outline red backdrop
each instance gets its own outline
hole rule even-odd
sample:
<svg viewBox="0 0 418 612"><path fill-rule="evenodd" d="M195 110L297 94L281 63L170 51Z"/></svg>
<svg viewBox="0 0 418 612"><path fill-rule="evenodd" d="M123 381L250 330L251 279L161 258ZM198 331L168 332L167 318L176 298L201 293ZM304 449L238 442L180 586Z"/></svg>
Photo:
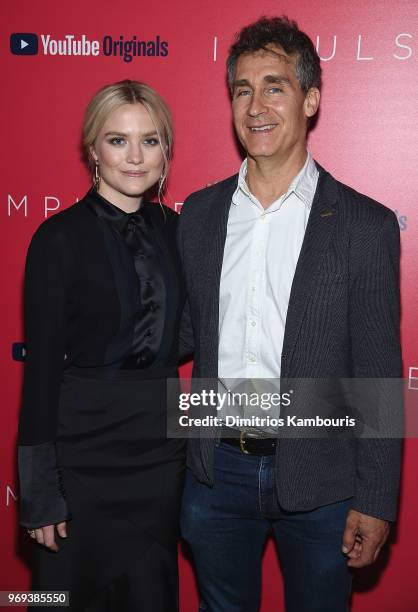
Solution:
<svg viewBox="0 0 418 612"><path fill-rule="evenodd" d="M178 210L186 195L208 183L235 173L241 160L233 140L228 96L225 84L225 57L234 32L261 15L288 14L312 37L323 60L323 87L320 118L308 144L315 158L339 179L391 207L398 215L402 240L403 347L406 378L418 388L418 341L416 306L418 299L418 258L415 172L418 162L416 139L417 100L416 75L416 42L417 8L415 0L321 0L294 0L251 2L212 0L158 0L153 3L113 3L95 0L58 3L53 1L3 0L0 7L1 49L3 92L0 100L4 134L1 197L1 262L4 269L1 327L3 341L0 360L5 382L2 387L2 451L0 490L1 541L0 590L28 588L28 549L25 536L17 526L17 490L15 460L16 428L23 363L12 359L12 344L22 341L21 312L21 288L25 254L31 235L44 218L74 202L86 192L90 179L80 156L80 127L85 106L95 91L105 84L125 78L147 81L165 97L173 112L177 138L166 202ZM374 610L411 612L418 609L416 569L418 495L415 474L418 467L418 442L412 439L405 444L400 517L388 557L383 555L379 565L355 575L353 609L357 612ZM282 609L282 584L273 546L269 542L264 559L262 612ZM129 61L102 53L110 41L118 41L123 40L155 41L160 36L160 55L134 57ZM52 54L66 34L98 42L99 55L81 56ZM181 612L196 611L197 599L191 564L181 555ZM34 38L26 34L37 34L39 47L36 55L21 55L34 49ZM417 404L418 390L407 391L407 402ZM9 43L11 33L27 35L13 38L13 55ZM161 55L162 42L167 42L168 55ZM48 54L43 53L45 40L49 40Z"/></svg>

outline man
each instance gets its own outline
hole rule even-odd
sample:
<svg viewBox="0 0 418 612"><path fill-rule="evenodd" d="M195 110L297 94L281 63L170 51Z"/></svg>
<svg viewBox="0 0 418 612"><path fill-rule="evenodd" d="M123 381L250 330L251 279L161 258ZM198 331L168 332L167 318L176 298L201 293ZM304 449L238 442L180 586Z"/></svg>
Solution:
<svg viewBox="0 0 418 612"><path fill-rule="evenodd" d="M194 377L220 379L333 379L394 378L402 376L399 336L399 229L395 215L385 207L343 185L312 160L306 148L307 128L319 109L321 66L311 40L286 18L263 18L242 30L230 50L227 64L234 126L246 156L238 174L188 197L180 217L179 243L184 266L195 346ZM351 583L349 567L357 568L373 563L388 536L389 522L395 520L399 479L401 446L399 440L340 437L325 439L285 437L272 439L242 431L239 440L230 438L223 427L219 437L190 440L182 522L183 535L192 548L201 596L201 609L213 612L255 612L259 607L262 553L268 533L272 530L278 546L285 586L287 612L338 612L348 609Z"/></svg>

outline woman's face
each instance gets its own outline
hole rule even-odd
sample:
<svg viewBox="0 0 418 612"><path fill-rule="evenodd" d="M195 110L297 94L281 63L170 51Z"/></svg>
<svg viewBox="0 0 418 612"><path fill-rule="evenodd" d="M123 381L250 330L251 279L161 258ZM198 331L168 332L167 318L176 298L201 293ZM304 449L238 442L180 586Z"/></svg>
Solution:
<svg viewBox="0 0 418 612"><path fill-rule="evenodd" d="M98 163L101 179L98 191L104 197L121 208L131 211L138 208L142 195L159 180L163 170L164 158L155 126L146 108L140 103L123 105L112 111L102 128L91 151L94 158Z"/></svg>

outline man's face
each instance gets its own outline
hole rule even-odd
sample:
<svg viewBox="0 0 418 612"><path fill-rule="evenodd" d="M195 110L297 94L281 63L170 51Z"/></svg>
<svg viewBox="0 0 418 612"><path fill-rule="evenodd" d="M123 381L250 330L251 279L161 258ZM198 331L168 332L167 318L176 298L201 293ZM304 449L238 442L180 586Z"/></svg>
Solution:
<svg viewBox="0 0 418 612"><path fill-rule="evenodd" d="M237 135L248 156L254 158L268 158L281 162L296 150L306 148L307 117L315 115L319 102L319 91L313 88L305 95L297 79L295 69L296 58L286 55L280 47L271 47L271 51L260 50L254 53L240 56L237 61L235 71L232 94L232 108L234 124Z"/></svg>

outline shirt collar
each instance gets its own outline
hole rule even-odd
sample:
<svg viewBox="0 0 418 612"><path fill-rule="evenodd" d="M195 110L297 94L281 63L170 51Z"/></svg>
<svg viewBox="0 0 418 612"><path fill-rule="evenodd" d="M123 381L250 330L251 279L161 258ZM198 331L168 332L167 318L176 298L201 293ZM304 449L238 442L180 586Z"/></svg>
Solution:
<svg viewBox="0 0 418 612"><path fill-rule="evenodd" d="M304 165L300 171L292 181L285 195L280 196L279 200L283 201L293 193L303 202L308 209L311 208L317 184L319 173L315 163L309 152L307 152L307 157ZM247 159L244 159L239 170L238 184L231 201L237 206L240 201L239 194L242 193L253 201L257 201L255 197L250 191L246 182L247 169L248 165Z"/></svg>
<svg viewBox="0 0 418 612"><path fill-rule="evenodd" d="M117 229L120 232L122 232L131 218L142 214L142 207L133 213L128 213L114 205L102 196L93 188L88 194L89 198L89 201L98 217L104 219Z"/></svg>

